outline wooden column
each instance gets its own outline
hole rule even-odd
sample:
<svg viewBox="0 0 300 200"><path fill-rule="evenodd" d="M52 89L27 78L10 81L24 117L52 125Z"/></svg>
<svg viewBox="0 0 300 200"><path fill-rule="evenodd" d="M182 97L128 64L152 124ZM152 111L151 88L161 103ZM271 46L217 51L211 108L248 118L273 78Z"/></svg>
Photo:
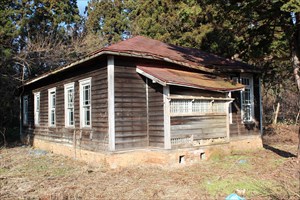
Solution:
<svg viewBox="0 0 300 200"><path fill-rule="evenodd" d="M167 149L171 149L171 143L170 126L170 102L168 98L170 94L170 90L168 85L167 85L163 87L163 92L164 110L164 148Z"/></svg>
<svg viewBox="0 0 300 200"><path fill-rule="evenodd" d="M146 90L145 93L146 91L146 110L147 114L146 112L147 116L147 146L150 146L150 142L149 129L149 89L148 82L148 78L146 78L146 79L145 83L146 82L145 86Z"/></svg>
<svg viewBox="0 0 300 200"><path fill-rule="evenodd" d="M115 149L115 101L114 94L115 96L114 87L114 57L110 55L107 58L107 69L108 89L108 123L109 149L110 151L114 151Z"/></svg>
<svg viewBox="0 0 300 200"><path fill-rule="evenodd" d="M230 116L230 111L229 109L231 105L231 101L230 101L226 103L226 108L227 106L226 111L227 109L226 116L226 130L227 140L229 143L230 139L230 123L231 123L230 119L231 121Z"/></svg>

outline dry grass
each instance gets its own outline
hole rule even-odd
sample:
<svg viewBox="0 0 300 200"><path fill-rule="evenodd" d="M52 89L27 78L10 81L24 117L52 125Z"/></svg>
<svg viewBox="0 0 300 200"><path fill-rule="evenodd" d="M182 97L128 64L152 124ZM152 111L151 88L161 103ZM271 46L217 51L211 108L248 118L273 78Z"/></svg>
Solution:
<svg viewBox="0 0 300 200"><path fill-rule="evenodd" d="M293 157L279 155L272 150L264 149L247 152L234 152L232 156L220 157L192 165L182 165L175 167L144 166L112 170L104 168L88 166L84 163L75 160L33 149L29 147L15 147L0 150L0 199L79 199L223 199L237 189L246 189L245 197L253 199L300 199L299 176L299 162ZM272 144L273 148L293 155L296 151L296 144Z"/></svg>

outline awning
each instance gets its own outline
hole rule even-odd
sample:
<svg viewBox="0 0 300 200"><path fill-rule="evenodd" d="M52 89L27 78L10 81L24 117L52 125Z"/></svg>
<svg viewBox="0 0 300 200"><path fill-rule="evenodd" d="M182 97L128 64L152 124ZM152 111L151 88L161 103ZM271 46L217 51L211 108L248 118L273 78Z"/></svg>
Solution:
<svg viewBox="0 0 300 200"><path fill-rule="evenodd" d="M177 69L163 68L148 66L137 66L136 71L140 74L150 79L154 82L156 82L164 86L169 85L180 86L200 89L213 91L224 92L235 91L244 89L244 85L234 82L225 78L220 77L215 75L208 74L204 74L193 72L178 70Z"/></svg>

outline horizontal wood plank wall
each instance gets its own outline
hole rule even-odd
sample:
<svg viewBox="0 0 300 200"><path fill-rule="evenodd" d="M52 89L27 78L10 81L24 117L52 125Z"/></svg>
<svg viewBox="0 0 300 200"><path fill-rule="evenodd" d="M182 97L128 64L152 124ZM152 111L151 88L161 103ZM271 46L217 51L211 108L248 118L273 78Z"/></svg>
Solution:
<svg viewBox="0 0 300 200"><path fill-rule="evenodd" d="M141 148L148 147L147 128L147 115L146 92L146 85L142 77L137 74L135 66L126 66L126 64L118 63L116 58L115 63L115 138L115 144L116 150L128 149Z"/></svg>
<svg viewBox="0 0 300 200"><path fill-rule="evenodd" d="M108 140L108 127L107 104L107 72L106 63L97 63L96 65L85 69L73 71L65 75L66 79L63 79L63 74L61 78L56 78L57 82L48 85L46 84L42 87L33 90L33 92L40 92L40 124L34 128L34 137L54 142L68 144L73 144L83 149L94 151L98 151L107 150ZM91 99L92 113L92 127L80 129L79 98L79 80L92 77ZM74 82L75 97L74 98L74 114L75 128L65 128L64 107L64 84ZM52 88L56 86L56 127L48 127L48 89ZM29 110L33 112L33 106ZM34 123L33 117L31 120L33 125Z"/></svg>
<svg viewBox="0 0 300 200"><path fill-rule="evenodd" d="M206 97L212 97L219 98L217 97L223 98L227 97L225 93L216 92L212 91L207 91L199 89L191 88L176 86L172 86L171 85L170 90L171 95L178 95L189 96Z"/></svg>
<svg viewBox="0 0 300 200"><path fill-rule="evenodd" d="M163 100L163 96L162 92L163 88L162 86L156 83L152 83L152 81L148 79L148 92L149 118L148 123L149 121L149 145L155 147L164 147L164 115Z"/></svg>
<svg viewBox="0 0 300 200"><path fill-rule="evenodd" d="M227 122L226 117L228 116L224 113L225 114L216 114L214 115L210 114L202 115L180 116L171 116L171 142L181 140L187 139L187 141L209 139L222 138L227 137L227 128L226 124ZM193 96L202 97L212 97L217 98L221 97L222 98L226 97L224 93L215 92L211 91L206 91L198 89L180 87L178 86L170 86L171 95Z"/></svg>
<svg viewBox="0 0 300 200"><path fill-rule="evenodd" d="M218 138L227 136L226 129L226 115L208 115L206 116L177 116L171 117L171 139L185 138L193 136L194 140Z"/></svg>

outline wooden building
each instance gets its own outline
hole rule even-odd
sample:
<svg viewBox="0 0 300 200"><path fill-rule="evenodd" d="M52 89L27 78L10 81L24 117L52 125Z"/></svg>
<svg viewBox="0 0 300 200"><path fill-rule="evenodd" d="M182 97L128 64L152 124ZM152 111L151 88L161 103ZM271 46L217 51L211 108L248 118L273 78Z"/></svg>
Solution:
<svg viewBox="0 0 300 200"><path fill-rule="evenodd" d="M136 149L174 149L230 142L232 139L252 135L259 135L261 131L261 105L259 73L255 68L244 63L227 59L195 49L185 48L167 44L140 36L138 36L101 49L78 61L46 73L28 81L22 87L22 137L28 136L32 139L52 143L69 146L95 152L115 152Z"/></svg>

